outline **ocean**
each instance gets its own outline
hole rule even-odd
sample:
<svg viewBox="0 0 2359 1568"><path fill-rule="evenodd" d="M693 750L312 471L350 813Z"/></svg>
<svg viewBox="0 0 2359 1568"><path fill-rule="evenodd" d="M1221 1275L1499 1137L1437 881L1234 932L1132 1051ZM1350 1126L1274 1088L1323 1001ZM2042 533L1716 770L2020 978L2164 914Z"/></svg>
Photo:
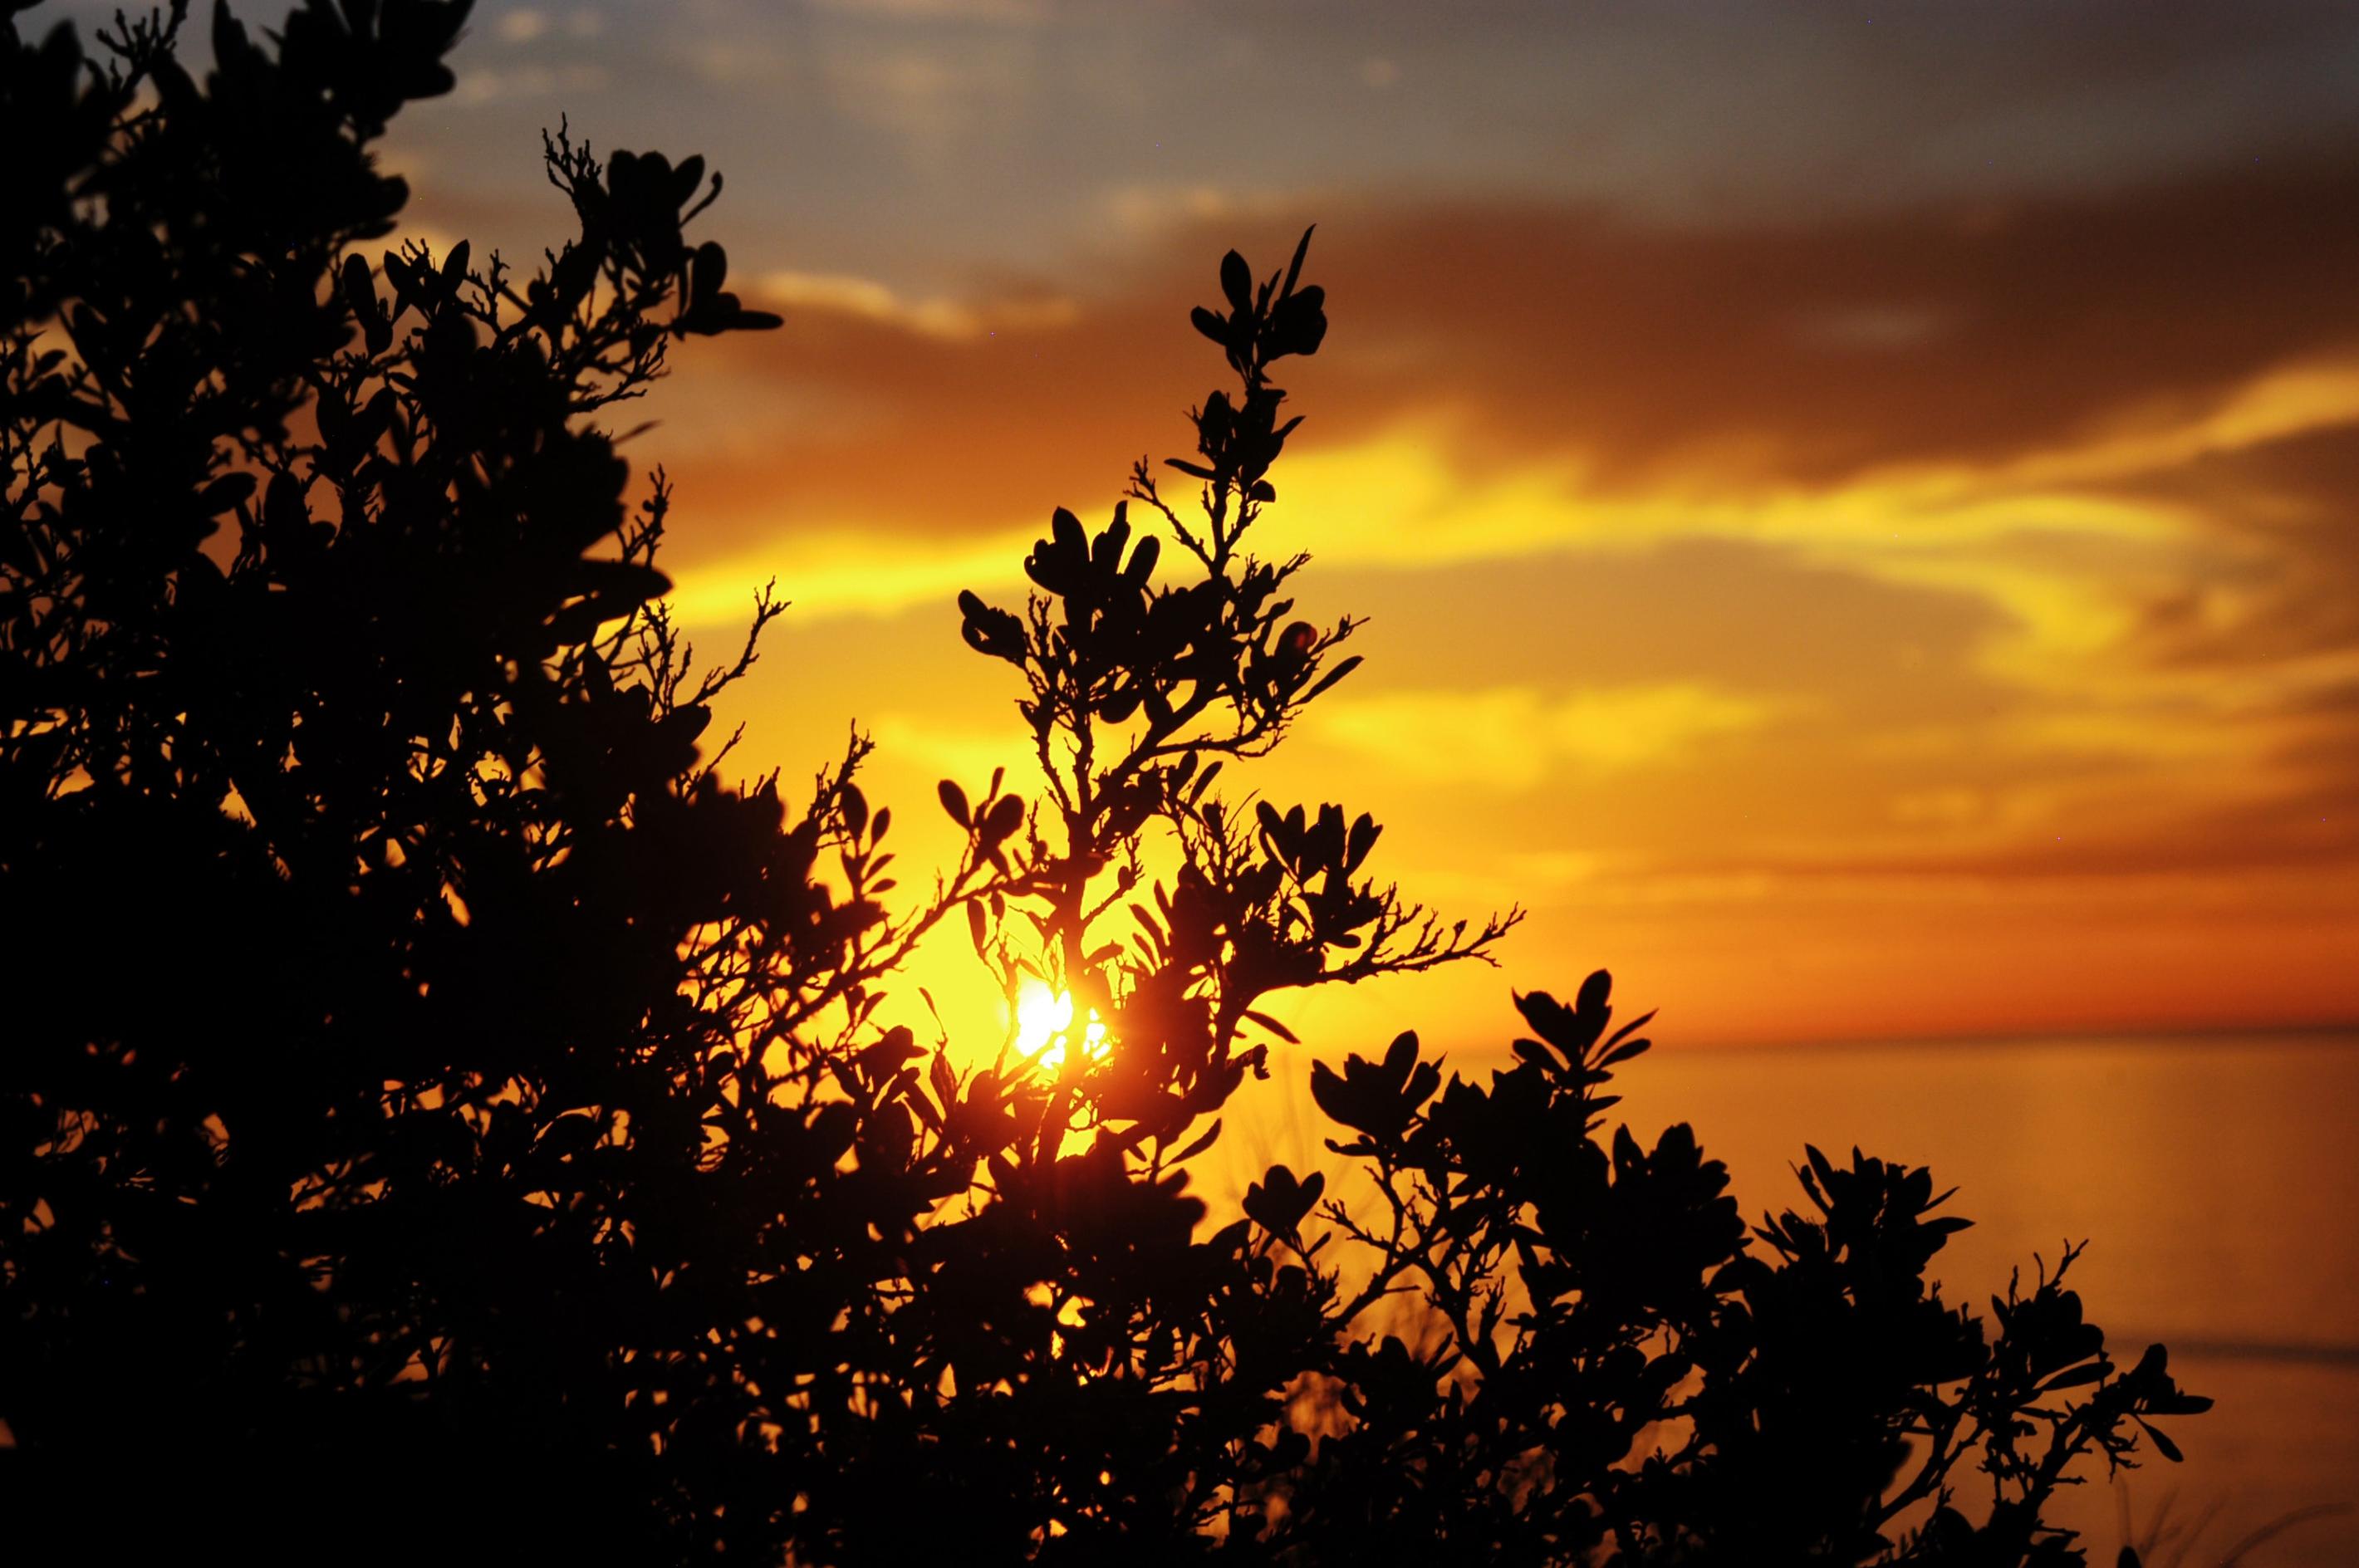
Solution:
<svg viewBox="0 0 2359 1568"><path fill-rule="evenodd" d="M1957 1186L1948 1210L1974 1220L1934 1262L1947 1298L1984 1309L2018 1265L2027 1279L2068 1241L2091 1243L2073 1270L2086 1310L2120 1359L2160 1340L2181 1387L2216 1399L2212 1412L2167 1423L2187 1457L2178 1465L2154 1455L2110 1482L2101 1468L2068 1496L2058 1518L2086 1533L2093 1563L2109 1564L2124 1541L2162 1538L2148 1568L2221 1564L2252 1534L2313 1509L2242 1552L2245 1568L2321 1568L2359 1563L2359 1033L2240 1038L2120 1038L1700 1050L1666 1045L1626 1066L1614 1085L1625 1098L1610 1114L1648 1143L1669 1124L1690 1123L1708 1154L1726 1161L1747 1218L1804 1201L1790 1170L1811 1142L1840 1161L1855 1143L1867 1153L1931 1168L1937 1188ZM1327 1163L1299 1056L1232 1102L1222 1162L1206 1195L1281 1160L1299 1171ZM1510 1061L1504 1052L1454 1052L1447 1065L1479 1080Z"/></svg>

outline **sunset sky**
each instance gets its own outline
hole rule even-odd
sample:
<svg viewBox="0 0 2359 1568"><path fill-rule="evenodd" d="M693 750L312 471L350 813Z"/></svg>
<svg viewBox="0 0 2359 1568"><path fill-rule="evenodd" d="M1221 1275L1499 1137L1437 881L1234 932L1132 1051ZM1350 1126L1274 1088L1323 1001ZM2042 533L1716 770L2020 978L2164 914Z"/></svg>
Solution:
<svg viewBox="0 0 2359 1568"><path fill-rule="evenodd" d="M1266 272L1315 220L1310 276L1330 289L1329 346L1287 380L1305 423L1282 470L1264 549L1312 550L1305 611L1370 615L1357 672L1251 781L1279 801L1336 798L1388 823L1376 867L1454 914L1525 904L1503 966L1311 1001L1292 1016L1332 1049L1415 1025L1443 1044L1506 1031L1506 986L1568 988L1603 964L1680 1040L1726 1041L2347 1023L2359 1003L2359 11L2342 4L1483 4L1004 0L478 5L451 96L406 114L388 158L414 184L413 232L537 256L568 219L539 171L538 131L562 114L596 146L706 154L729 181L702 231L730 246L734 286L788 315L784 331L688 347L631 454L678 481L671 562L683 611L717 652L766 576L795 602L743 701L747 763L808 777L856 718L882 745L870 794L897 807L911 877L950 849L930 786L1022 757L1012 672L960 645L954 592L1017 600L1023 551L1059 503L1102 522L1134 457L1173 453L1219 360L1186 324L1233 244Z"/></svg>

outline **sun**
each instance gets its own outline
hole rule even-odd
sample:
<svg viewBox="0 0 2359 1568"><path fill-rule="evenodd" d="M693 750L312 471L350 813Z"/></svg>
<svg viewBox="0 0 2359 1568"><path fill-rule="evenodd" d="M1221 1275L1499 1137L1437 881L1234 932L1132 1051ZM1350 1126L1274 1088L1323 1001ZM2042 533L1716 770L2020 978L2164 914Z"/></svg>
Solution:
<svg viewBox="0 0 2359 1568"><path fill-rule="evenodd" d="M1016 1001L1014 1042L1016 1050L1049 1072L1061 1071L1072 1040L1075 1009L1071 994L1054 990L1038 979L1027 979L1021 983ZM1103 1058L1110 1046L1106 1029L1093 1010L1082 1032L1081 1048L1089 1057Z"/></svg>

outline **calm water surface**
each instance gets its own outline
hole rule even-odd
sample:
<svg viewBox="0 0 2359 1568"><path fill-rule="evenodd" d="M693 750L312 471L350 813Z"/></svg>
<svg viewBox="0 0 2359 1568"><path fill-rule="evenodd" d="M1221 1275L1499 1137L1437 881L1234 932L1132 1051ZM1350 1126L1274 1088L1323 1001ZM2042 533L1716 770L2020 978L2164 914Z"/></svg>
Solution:
<svg viewBox="0 0 2359 1568"><path fill-rule="evenodd" d="M2212 1414L2169 1423L2187 1463L2149 1462L2112 1486L2099 1473L2068 1499L2065 1521L2089 1531L2093 1562L2111 1562L2125 1507L2140 1535L2156 1517L2205 1525L2182 1561L2217 1564L2246 1532L2298 1508L2359 1504L2359 1034L2251 1039L2058 1040L1699 1051L1666 1046L1626 1068L1614 1112L1647 1143L1671 1122L1691 1123L1709 1153L1727 1162L1747 1215L1804 1201L1789 1169L1810 1141L1841 1161L1854 1143L1871 1154L1932 1167L1937 1187L1957 1185L1952 1209L1976 1221L1935 1262L1950 1300L1983 1303L2038 1253L2052 1261L2067 1239L2093 1243L2073 1270L2086 1306L2118 1355L2157 1339L2169 1345L2180 1385L2219 1401ZM1300 1059L1233 1103L1225 1147L1233 1181L1277 1159L1303 1171L1319 1145ZM2359 1564L2359 1508L2295 1527L2242 1558L2250 1566ZM1459 1052L1449 1064L1479 1078L1510 1059Z"/></svg>

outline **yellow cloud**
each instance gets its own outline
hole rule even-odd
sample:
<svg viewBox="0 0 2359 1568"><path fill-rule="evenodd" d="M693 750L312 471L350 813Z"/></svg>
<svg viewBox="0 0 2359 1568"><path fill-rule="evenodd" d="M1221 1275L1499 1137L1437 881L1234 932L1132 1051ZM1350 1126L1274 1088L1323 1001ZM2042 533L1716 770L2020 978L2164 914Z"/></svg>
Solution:
<svg viewBox="0 0 2359 1568"><path fill-rule="evenodd" d="M1930 505L1904 486L1861 485L1832 493L1703 500L1669 495L1584 495L1577 465L1526 465L1486 479L1471 479L1448 457L1448 442L1430 428L1401 430L1362 445L1308 456L1288 465L1286 505L1271 512L1259 544L1269 554L1306 550L1324 567L1402 570L1575 551L1648 550L1677 538L1717 537L1788 545L1811 560L1913 584L1971 588L2018 602L2046 621L2028 575L1960 558L1969 549L2030 529L2158 542L2179 536L2182 526L2169 509L2066 495L1955 498ZM774 573L805 615L889 613L957 590L1014 583L1040 525L1026 522L951 541L810 519L779 528L775 547L699 570L683 581L679 601L690 616L736 610L749 586Z"/></svg>
<svg viewBox="0 0 2359 1568"><path fill-rule="evenodd" d="M1566 771L1598 775L1675 762L1712 737L1755 730L1775 715L1773 703L1687 681L1582 690L1552 699L1529 687L1508 687L1473 692L1407 692L1362 698L1337 697L1309 720L1314 735L1396 772L1427 781L1524 791Z"/></svg>
<svg viewBox="0 0 2359 1568"><path fill-rule="evenodd" d="M989 592L1020 579L1021 563L1038 530L1026 529L960 545L838 528L795 534L771 549L679 572L668 601L681 625L701 627L743 621L757 588L773 578L800 623L834 616L891 615L922 603L950 605L962 587Z"/></svg>
<svg viewBox="0 0 2359 1568"><path fill-rule="evenodd" d="M1063 297L977 304L940 297L911 300L878 280L859 276L781 270L764 274L755 292L761 304L785 310L802 310L832 313L895 327L919 336L954 342L973 341L995 329L1022 330L1064 325L1078 317L1078 303Z"/></svg>
<svg viewBox="0 0 2359 1568"><path fill-rule="evenodd" d="M2123 434L2026 456L2006 466L2001 474L2020 483L2049 485L2115 478L2172 467L2209 454L2245 450L2359 419L2359 364L2343 357L2328 357L2275 366L2246 383L2215 408L2179 420L2138 420L2138 428Z"/></svg>
<svg viewBox="0 0 2359 1568"><path fill-rule="evenodd" d="M894 764L951 779L972 792L985 785L996 770L1004 770L1004 788L1027 797L1038 795L1044 787L1037 755L1020 729L1011 724L987 730L942 724L939 719L888 712L876 717L872 732L882 754Z"/></svg>

